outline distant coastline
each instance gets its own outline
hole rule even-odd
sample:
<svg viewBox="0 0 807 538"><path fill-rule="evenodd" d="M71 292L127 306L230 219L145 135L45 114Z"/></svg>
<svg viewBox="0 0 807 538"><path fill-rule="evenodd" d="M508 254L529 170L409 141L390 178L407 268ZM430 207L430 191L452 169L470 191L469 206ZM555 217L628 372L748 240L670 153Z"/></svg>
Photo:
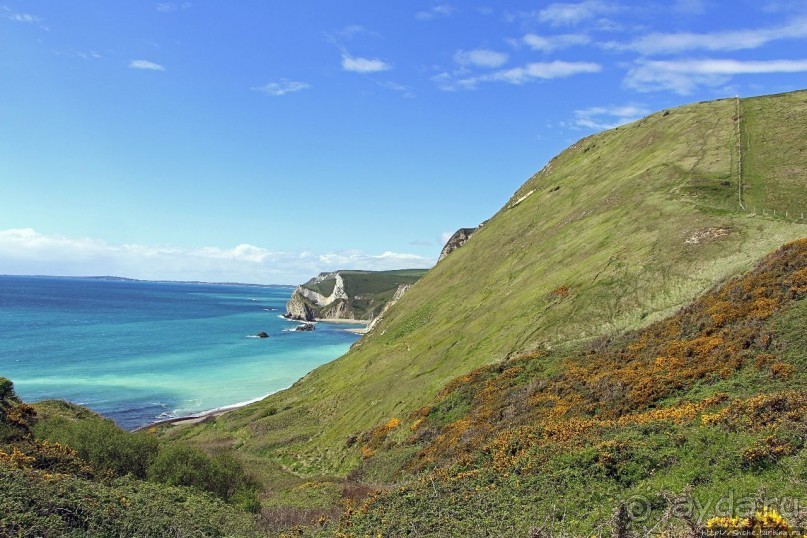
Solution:
<svg viewBox="0 0 807 538"><path fill-rule="evenodd" d="M232 282L199 281L189 280L167 280L163 279L159 280L137 279L133 278L107 275L92 276L48 275L0 274L1 277L35 278L88 280L118 282L134 282L155 283L178 284L216 285L225 286L240 286L266 288L294 289L296 285L286 284L260 284L254 283Z"/></svg>

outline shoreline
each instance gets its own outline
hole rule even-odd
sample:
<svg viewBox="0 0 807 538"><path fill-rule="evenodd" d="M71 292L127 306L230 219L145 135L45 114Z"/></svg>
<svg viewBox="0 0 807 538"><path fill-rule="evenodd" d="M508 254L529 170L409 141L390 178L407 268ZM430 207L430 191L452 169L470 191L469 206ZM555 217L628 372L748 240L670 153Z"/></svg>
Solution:
<svg viewBox="0 0 807 538"><path fill-rule="evenodd" d="M209 421L230 411L232 411L263 400L276 393L285 390L290 387L284 388L254 399L247 401L220 407L187 416L170 418L155 421L136 428L130 431L135 432L147 430L152 427L159 427L169 425L175 426L197 424ZM346 328L345 331L358 335L363 335L368 332L370 322L366 320L349 319L339 318L315 318L314 323L320 322L341 325L361 325L364 327L358 328ZM290 322L301 323L310 323L299 320L282 317Z"/></svg>
<svg viewBox="0 0 807 538"><path fill-rule="evenodd" d="M187 416L170 418L155 421L136 428L130 431L135 432L147 430L152 427L159 427L169 425L175 426L197 424L203 423L209 421L230 411L242 408L253 403L261 401L275 393L286 389L281 389L264 396L248 401L220 407ZM339 318L316 318L313 322L321 322L340 325L363 325L363 328L347 328L346 331L351 332L358 335L362 335L367 333L370 322L366 320L349 319ZM300 323L302 321L285 318L289 321Z"/></svg>
<svg viewBox="0 0 807 538"><path fill-rule="evenodd" d="M343 330L351 333L359 335L367 334L370 322L365 320L334 318L316 318L314 321L335 324L348 324L363 325L363 328L348 328Z"/></svg>
<svg viewBox="0 0 807 538"><path fill-rule="evenodd" d="M315 322L322 322L336 324L350 324L363 325L367 326L370 322L366 320L351 319L339 318L315 318Z"/></svg>
<svg viewBox="0 0 807 538"><path fill-rule="evenodd" d="M247 401L220 407L187 416L164 419L155 421L136 428L130 431L135 432L145 431L150 428L168 425L184 425L197 424L209 421L228 412L236 410L261 401L276 393L286 389L287 387L268 394L264 396Z"/></svg>

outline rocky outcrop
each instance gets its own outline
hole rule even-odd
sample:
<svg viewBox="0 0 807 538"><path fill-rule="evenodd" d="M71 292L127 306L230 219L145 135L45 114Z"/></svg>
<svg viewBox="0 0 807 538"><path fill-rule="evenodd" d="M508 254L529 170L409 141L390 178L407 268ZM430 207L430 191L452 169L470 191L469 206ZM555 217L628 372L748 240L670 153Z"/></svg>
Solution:
<svg viewBox="0 0 807 538"><path fill-rule="evenodd" d="M299 286L295 289L295 293L298 293L315 304L320 305L328 305L339 300L347 300L348 296L345 290L345 286L343 276L338 272L322 273L316 277L310 280L303 285ZM333 290L330 295L326 296L311 288L329 280L334 280Z"/></svg>
<svg viewBox="0 0 807 538"><path fill-rule="evenodd" d="M340 299L330 304L326 308L322 309L320 318L341 319L354 319L354 315L350 308L348 301Z"/></svg>
<svg viewBox="0 0 807 538"><path fill-rule="evenodd" d="M314 321L315 317L315 313L314 310L306 298L296 289L292 295L286 306L286 312L284 315L287 319L291 319L303 321ZM301 288L299 285L297 289Z"/></svg>
<svg viewBox="0 0 807 538"><path fill-rule="evenodd" d="M367 332L370 332L382 320L389 309L408 291L412 288L412 284L401 284L398 288L388 303L384 305L384 308L379 315L374 318L367 327Z"/></svg>
<svg viewBox="0 0 807 538"><path fill-rule="evenodd" d="M382 312L390 299L397 300L403 286L407 289L425 273L425 269L412 269L408 270L378 271L361 271L349 270L323 273L296 288L288 303L285 318L303 321L312 321L320 319L352 319L370 322Z"/></svg>
<svg viewBox="0 0 807 538"><path fill-rule="evenodd" d="M463 246L478 229L479 228L461 228L451 236L441 251L438 261L439 262L455 250Z"/></svg>
<svg viewBox="0 0 807 538"><path fill-rule="evenodd" d="M269 334L264 331L262 331L258 333L255 335L259 338L269 338Z"/></svg>
<svg viewBox="0 0 807 538"><path fill-rule="evenodd" d="M315 329L315 325L311 323L305 323L305 324L297 326L294 331L308 332L316 330Z"/></svg>

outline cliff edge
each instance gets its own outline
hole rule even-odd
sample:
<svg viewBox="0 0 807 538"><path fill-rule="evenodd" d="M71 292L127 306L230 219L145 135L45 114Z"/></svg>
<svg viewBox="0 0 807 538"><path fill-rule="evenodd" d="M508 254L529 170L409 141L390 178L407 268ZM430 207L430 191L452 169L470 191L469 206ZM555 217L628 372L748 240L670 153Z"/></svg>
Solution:
<svg viewBox="0 0 807 538"><path fill-rule="evenodd" d="M339 271L322 273L296 288L287 304L285 318L303 321L313 321L319 319L354 319L370 323L379 316L390 302L396 299L426 273L425 268L389 271Z"/></svg>

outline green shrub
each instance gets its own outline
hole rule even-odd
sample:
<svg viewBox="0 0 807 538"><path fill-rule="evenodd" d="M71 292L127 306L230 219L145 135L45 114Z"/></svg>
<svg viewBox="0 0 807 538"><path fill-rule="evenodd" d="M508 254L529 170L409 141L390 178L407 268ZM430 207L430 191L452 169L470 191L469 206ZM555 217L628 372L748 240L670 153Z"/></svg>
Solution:
<svg viewBox="0 0 807 538"><path fill-rule="evenodd" d="M0 377L0 404L4 404L6 400L16 403L20 402L19 401L14 390L12 381L4 377Z"/></svg>
<svg viewBox="0 0 807 538"><path fill-rule="evenodd" d="M146 478L151 463L157 455L158 441L145 433L129 433L116 426L112 421L99 419L77 421L60 418L56 418L36 424L34 431L38 438L60 443L73 448L81 458L101 470L108 470L119 476L130 474L138 478Z"/></svg>
<svg viewBox="0 0 807 538"><path fill-rule="evenodd" d="M250 511L257 511L260 507L254 492L255 488L254 481L246 475L240 462L227 453L220 453L211 457L201 450L191 446L177 443L162 446L157 456L149 469L148 476L150 480L174 486L186 486L211 493L225 500L232 500L237 504Z"/></svg>

